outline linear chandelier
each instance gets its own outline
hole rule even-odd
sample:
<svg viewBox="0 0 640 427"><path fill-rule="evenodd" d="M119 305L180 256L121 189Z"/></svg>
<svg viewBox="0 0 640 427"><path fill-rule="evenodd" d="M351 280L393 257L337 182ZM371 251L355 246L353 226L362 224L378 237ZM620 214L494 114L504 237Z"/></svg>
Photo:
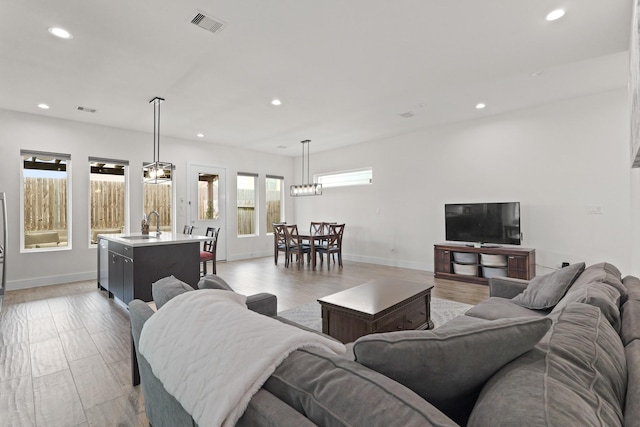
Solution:
<svg viewBox="0 0 640 427"><path fill-rule="evenodd" d="M159 160L160 156L160 104L165 100L159 97L155 97L148 102L153 104L154 110L153 149L153 162L148 164L143 164L143 183L156 184L172 181L172 176L173 167L172 163L162 162Z"/></svg>
<svg viewBox="0 0 640 427"><path fill-rule="evenodd" d="M305 196L322 195L322 184L316 183L311 183L309 178L310 174L309 163L309 146L310 140L301 140L302 146L302 157L301 161L302 165L302 184L294 185L290 185L290 194L292 197ZM307 179L305 184L305 147L307 154Z"/></svg>

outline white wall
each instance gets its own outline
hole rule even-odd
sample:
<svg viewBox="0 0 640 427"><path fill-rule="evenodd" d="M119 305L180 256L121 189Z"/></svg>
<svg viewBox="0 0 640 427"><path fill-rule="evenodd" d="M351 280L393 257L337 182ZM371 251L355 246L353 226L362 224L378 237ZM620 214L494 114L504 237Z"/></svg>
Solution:
<svg viewBox="0 0 640 427"><path fill-rule="evenodd" d="M316 152L311 157L311 170L313 174L373 166L374 185L325 189L323 196L296 199L296 218L299 224L322 220L346 222L344 254L352 259L433 271L433 245L444 240L444 203L520 201L524 237L523 246L535 248L539 274L558 267L562 261L613 262L625 274L639 270L632 262L632 250L638 246L632 243L631 172L629 165L629 115L626 89L613 91L405 135L327 152ZM603 215L586 214L587 206L602 206ZM300 169L297 158L294 170Z"/></svg>
<svg viewBox="0 0 640 427"><path fill-rule="evenodd" d="M305 224L313 220L345 221L345 253L350 259L433 271L433 244L444 241L444 203L517 200L522 203L523 246L536 248L539 273L564 261L614 262L624 274L640 275L640 171L629 169L629 122L626 90L614 91L467 122L325 152L313 152L311 160L312 173L346 170L368 166L374 167L374 186L326 189L322 197L285 198L287 222ZM140 183L133 175L152 155L150 134L0 110L0 155L4 163L0 176L0 191L7 192L9 211L8 289L95 278L96 248L88 248L88 174L84 173L88 155L126 159L131 161L130 215L134 231L142 214ZM73 169L73 249L69 251L19 254L19 204L20 148L72 154ZM299 160L218 145L162 137L162 158L176 163L177 200L187 200L186 177L188 161L228 168L228 260L272 255L272 237L264 235L264 211L260 218L260 237L236 238L235 176L238 171L260 173L260 200L264 200L264 174L284 175L286 187L298 178ZM603 215L587 215L586 206L603 206ZM186 207L178 208L177 225L186 223Z"/></svg>
<svg viewBox="0 0 640 427"><path fill-rule="evenodd" d="M138 176L143 162L153 160L152 136L149 134L44 117L35 115L0 110L0 154L3 164L0 174L0 191L6 191L8 203L9 241L7 287L12 289L96 278L97 250L88 246L88 203L89 194L88 156L129 160L131 173L130 186L130 205L131 231L138 231L139 221L142 216L142 185ZM19 204L20 178L20 149L66 153L72 155L72 250L36 253L19 253L20 222ZM238 171L259 173L260 200L264 202L265 174L284 175L286 185L291 174L293 161L290 157L272 155L218 145L163 137L161 141L162 161L172 161L176 166L176 200L187 200L187 162L194 162L227 168L227 259L231 260L254 256L266 256L272 254L273 238L265 234L266 213L260 209L260 236L237 239L236 202L236 175ZM178 206L175 222L180 232L186 221L186 206ZM286 217L293 217L293 206L285 199Z"/></svg>

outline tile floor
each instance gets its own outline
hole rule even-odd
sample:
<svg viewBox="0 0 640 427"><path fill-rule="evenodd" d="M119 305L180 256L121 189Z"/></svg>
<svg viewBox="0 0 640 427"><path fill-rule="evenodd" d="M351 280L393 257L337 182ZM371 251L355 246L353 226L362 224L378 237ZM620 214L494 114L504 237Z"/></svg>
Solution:
<svg viewBox="0 0 640 427"><path fill-rule="evenodd" d="M0 426L70 427L75 426L148 426L140 386L132 387L130 376L130 329L127 311L106 297L106 293L98 290L95 281L73 283L7 292L0 314Z"/></svg>

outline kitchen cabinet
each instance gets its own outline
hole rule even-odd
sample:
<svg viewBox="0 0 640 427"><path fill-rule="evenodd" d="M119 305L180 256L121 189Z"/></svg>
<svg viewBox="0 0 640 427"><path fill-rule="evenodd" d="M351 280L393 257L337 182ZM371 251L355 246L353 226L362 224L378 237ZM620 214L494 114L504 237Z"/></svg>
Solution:
<svg viewBox="0 0 640 427"><path fill-rule="evenodd" d="M191 238L179 237L174 240L170 235L166 235L162 238L146 237L115 235L101 235L98 247L98 251L103 251L108 246L108 289L109 295L116 298L126 305L133 299L140 299L146 302L152 301L152 284L158 280L172 275L196 289L200 277L200 267L199 258L201 241L205 240L207 236L195 236ZM104 263L99 261L98 281L105 276ZM97 260L104 259L103 252L99 252ZM108 245L104 245L102 240L108 240Z"/></svg>

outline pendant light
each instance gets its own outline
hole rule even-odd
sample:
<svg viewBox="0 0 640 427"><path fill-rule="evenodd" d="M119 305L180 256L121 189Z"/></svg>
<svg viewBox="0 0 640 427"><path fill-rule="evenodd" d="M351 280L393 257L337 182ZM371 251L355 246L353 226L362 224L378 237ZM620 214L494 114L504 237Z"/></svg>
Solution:
<svg viewBox="0 0 640 427"><path fill-rule="evenodd" d="M316 183L311 183L309 178L310 174L309 161L309 146L310 140L301 140L302 148L302 157L301 161L302 165L302 184L294 185L290 185L290 194L292 197L305 196L322 195L322 184ZM307 179L305 184L305 149L306 147L307 159L306 157L307 167Z"/></svg>
<svg viewBox="0 0 640 427"><path fill-rule="evenodd" d="M149 103L153 104L154 112L153 146L153 163L143 165L143 183L156 184L172 181L172 176L173 167L172 163L162 162L159 160L160 156L160 106L164 99L159 97L154 97Z"/></svg>

